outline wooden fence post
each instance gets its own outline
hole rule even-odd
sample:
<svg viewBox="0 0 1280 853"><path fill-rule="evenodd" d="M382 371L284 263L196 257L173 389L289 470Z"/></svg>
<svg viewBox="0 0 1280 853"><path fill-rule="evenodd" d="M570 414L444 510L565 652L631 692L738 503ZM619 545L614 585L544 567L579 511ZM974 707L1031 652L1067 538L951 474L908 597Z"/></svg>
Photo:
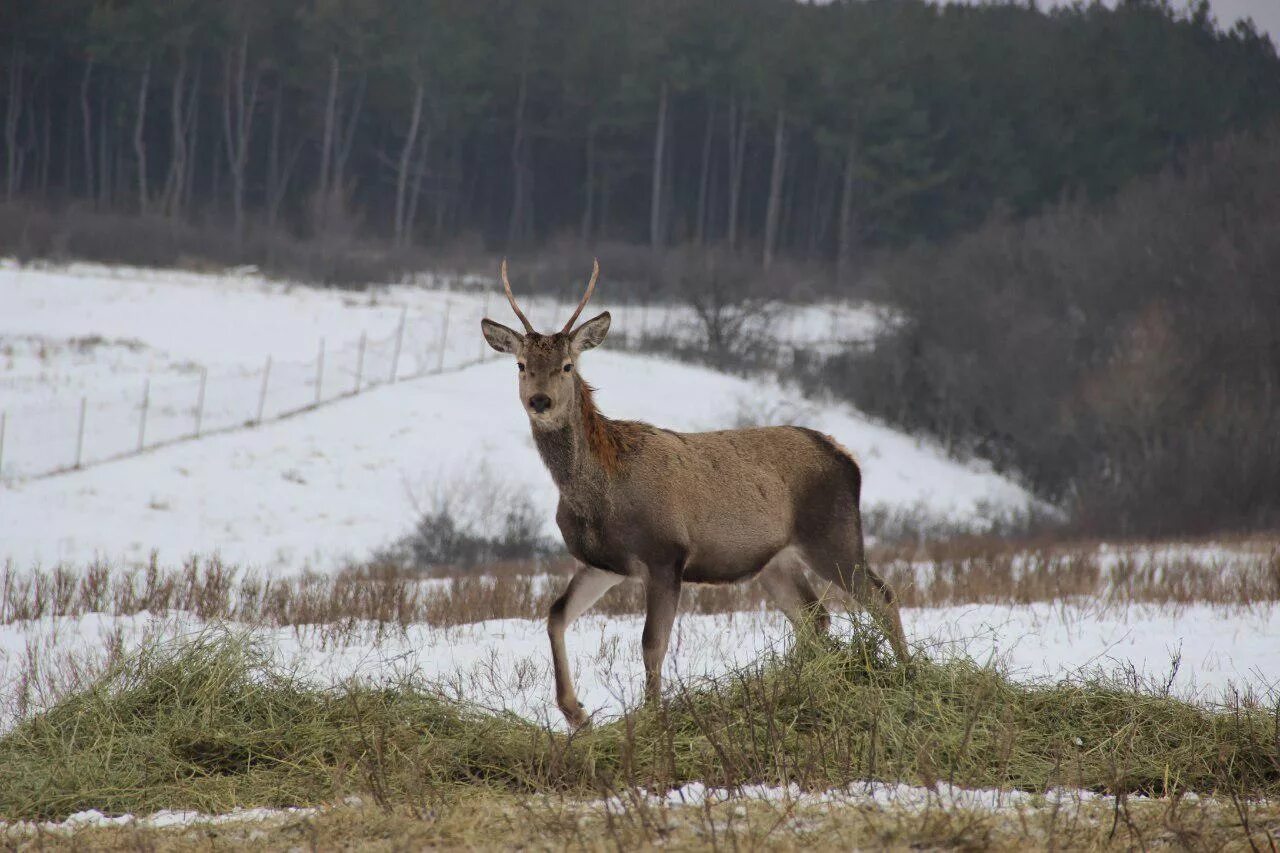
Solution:
<svg viewBox="0 0 1280 853"><path fill-rule="evenodd" d="M366 333L362 332L359 340L357 360L357 366L353 394L359 394L361 387L367 339Z"/></svg>
<svg viewBox="0 0 1280 853"><path fill-rule="evenodd" d="M396 336L393 353L390 372L389 382L394 384L397 380L398 364L401 353L402 346L406 323L407 307L402 307L402 310Z"/></svg>
<svg viewBox="0 0 1280 853"><path fill-rule="evenodd" d="M265 363L257 410L256 424L260 425L262 421L263 417L272 362L271 356L268 355Z"/></svg>
<svg viewBox="0 0 1280 853"><path fill-rule="evenodd" d="M445 309L443 316L437 366L437 373L443 372L449 325L449 319L451 304L450 300L446 300Z"/></svg>
<svg viewBox="0 0 1280 853"><path fill-rule="evenodd" d="M149 406L149 395L150 381L149 377L144 382L144 390L141 407L137 451L140 452L144 449L145 441L146 424Z"/></svg>
<svg viewBox="0 0 1280 853"><path fill-rule="evenodd" d="M82 397L79 415L79 420L75 462L74 467L77 469L81 468L87 405L87 397Z"/></svg>
<svg viewBox="0 0 1280 853"><path fill-rule="evenodd" d="M322 389L325 354L325 339L321 337L319 343L315 384L315 404L318 405L322 402Z"/></svg>
<svg viewBox="0 0 1280 853"><path fill-rule="evenodd" d="M202 367L195 414L195 426L194 437L199 438L201 434L203 414L206 392L207 377L208 371L207 367Z"/></svg>

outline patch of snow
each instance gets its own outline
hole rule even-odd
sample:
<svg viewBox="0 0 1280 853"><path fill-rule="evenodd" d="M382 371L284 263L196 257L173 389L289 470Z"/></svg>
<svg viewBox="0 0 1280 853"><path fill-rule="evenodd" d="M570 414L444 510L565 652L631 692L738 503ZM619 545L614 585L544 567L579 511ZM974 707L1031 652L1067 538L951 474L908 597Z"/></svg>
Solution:
<svg viewBox="0 0 1280 853"><path fill-rule="evenodd" d="M60 821L36 821L0 822L0 837L18 837L40 833L68 835L90 828L133 827L145 829L177 828L201 825L274 824L314 816L320 812L320 808L291 807L278 809L264 808L238 808L223 814L208 814L195 811L163 810L140 818L131 814L107 815L95 809L77 812Z"/></svg>
<svg viewBox="0 0 1280 853"><path fill-rule="evenodd" d="M1266 701L1280 690L1280 664L1272 639L1280 633L1280 607L1229 608L1201 605L1178 607L1134 606L1104 610L1078 602L1020 606L996 605L902 610L908 638L937 660L958 654L1005 668L1015 679L1036 680L1132 671L1148 688L1168 686L1172 694L1192 701L1215 702L1234 692ZM550 656L543 620L505 619L447 628L411 624L405 630L369 622L344 629L319 626L272 629L240 627L262 640L277 666L320 688L355 681L374 684L426 681L463 700L558 727L564 722L553 701ZM141 614L127 617L91 616L29 621L0 626L0 686L0 730L57 697L30 697L22 708L16 695L26 670L69 662L90 673L105 660L105 647L116 642L125 652L147 642L174 640L195 635L209 627L189 614ZM677 620L664 670L673 689L725 674L786 648L792 632L781 614L764 610L725 614L682 614ZM580 700L601 719L617 716L643 699L643 677L640 647L643 617L588 614L568 629L567 646Z"/></svg>

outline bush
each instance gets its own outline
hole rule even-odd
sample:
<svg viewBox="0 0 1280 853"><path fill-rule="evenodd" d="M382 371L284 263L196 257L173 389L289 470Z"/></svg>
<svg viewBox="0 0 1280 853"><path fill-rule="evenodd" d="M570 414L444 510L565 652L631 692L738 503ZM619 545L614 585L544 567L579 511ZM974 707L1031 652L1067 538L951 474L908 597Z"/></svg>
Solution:
<svg viewBox="0 0 1280 853"><path fill-rule="evenodd" d="M883 263L880 291L906 318L868 351L852 351L810 368L807 381L835 389L864 409L908 428L931 433L959 454L975 453L1024 478L1043 496L1068 508L1083 533L1159 535L1270 527L1280 523L1280 291L1274 285L1280 247L1280 127L1260 136L1234 137L1189 156L1176 170L1131 186L1102 207L1067 201L1041 217L1018 224L999 220L945 247L913 249Z"/></svg>

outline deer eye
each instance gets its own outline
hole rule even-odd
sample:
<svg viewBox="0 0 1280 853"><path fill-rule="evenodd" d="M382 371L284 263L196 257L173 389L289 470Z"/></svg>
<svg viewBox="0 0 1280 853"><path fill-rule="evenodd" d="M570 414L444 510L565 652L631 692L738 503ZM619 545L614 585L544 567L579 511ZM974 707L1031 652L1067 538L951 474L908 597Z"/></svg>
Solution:
<svg viewBox="0 0 1280 853"><path fill-rule="evenodd" d="M571 372L572 368L572 364L570 363L564 365L563 370L565 373Z"/></svg>
<svg viewBox="0 0 1280 853"><path fill-rule="evenodd" d="M518 362L517 364L519 372L523 373L526 369L526 365L522 362Z"/></svg>

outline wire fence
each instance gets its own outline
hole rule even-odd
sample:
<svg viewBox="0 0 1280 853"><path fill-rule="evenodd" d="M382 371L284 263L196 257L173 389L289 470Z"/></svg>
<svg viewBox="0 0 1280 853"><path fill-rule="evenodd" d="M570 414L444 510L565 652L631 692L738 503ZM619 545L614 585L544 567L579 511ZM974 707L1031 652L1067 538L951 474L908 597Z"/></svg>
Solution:
<svg viewBox="0 0 1280 853"><path fill-rule="evenodd" d="M318 338L310 360L266 358L256 366L186 364L138 379L136 386L111 382L111 390L7 406L0 400L0 483L40 478L133 456L154 448L280 420L393 383L464 368L494 357L479 333L479 319L506 307L487 295L458 293L425 311L402 306L398 321L340 340ZM613 305L616 346L633 350L643 347L649 335L696 337L696 324L685 307L635 304ZM839 326L828 309L808 318L803 311L787 318L788 338L825 337ZM525 305L543 317L561 317L570 306L551 297L529 297ZM848 324L864 322L857 314L849 314Z"/></svg>
<svg viewBox="0 0 1280 853"><path fill-rule="evenodd" d="M455 303L446 302L440 314L414 315L404 308L396 325L340 341L317 339L314 357L305 361L277 359L267 355L258 367L184 365L175 371L139 378L136 388L115 387L112 391L0 410L0 480L32 479L76 470L183 441L276 421L396 382L459 369L489 358L477 325L487 306L464 298ZM464 324L473 334L464 336Z"/></svg>

